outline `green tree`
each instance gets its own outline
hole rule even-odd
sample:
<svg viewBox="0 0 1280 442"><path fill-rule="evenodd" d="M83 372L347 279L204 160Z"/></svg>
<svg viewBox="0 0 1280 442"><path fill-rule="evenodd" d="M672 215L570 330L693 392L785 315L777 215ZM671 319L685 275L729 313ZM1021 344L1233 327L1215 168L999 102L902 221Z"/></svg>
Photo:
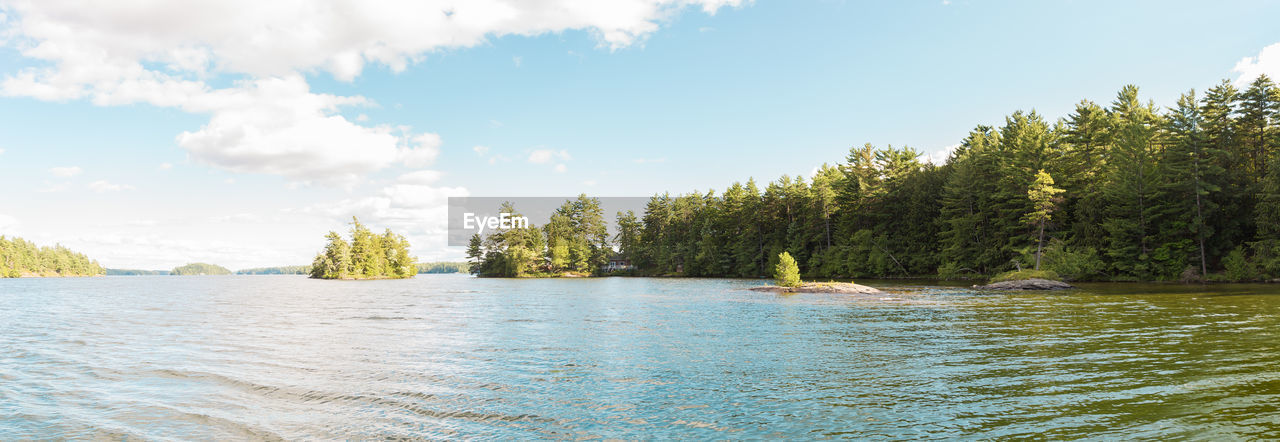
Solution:
<svg viewBox="0 0 1280 442"><path fill-rule="evenodd" d="M1108 175L1103 193L1110 205L1104 225L1108 235L1107 255L1111 260L1114 271L1140 278L1148 277L1151 270L1151 201L1156 188L1156 155L1155 137L1159 122L1153 104L1143 104L1138 100L1138 87L1130 85L1123 88L1113 103L1110 112L1113 118L1114 142L1110 149Z"/></svg>
<svg viewBox="0 0 1280 442"><path fill-rule="evenodd" d="M775 282L778 286L785 287L796 287L800 285L799 268L795 259L787 252L782 252L778 257L778 263L775 268L774 276Z"/></svg>
<svg viewBox="0 0 1280 442"><path fill-rule="evenodd" d="M1040 270L1041 259L1043 250L1045 229L1051 218L1052 214L1056 208L1057 196L1065 191L1054 187L1054 179L1042 169L1037 172L1035 179L1027 191L1027 196L1032 204L1032 211L1025 215L1024 220L1037 227L1037 244L1035 262L1035 270Z"/></svg>

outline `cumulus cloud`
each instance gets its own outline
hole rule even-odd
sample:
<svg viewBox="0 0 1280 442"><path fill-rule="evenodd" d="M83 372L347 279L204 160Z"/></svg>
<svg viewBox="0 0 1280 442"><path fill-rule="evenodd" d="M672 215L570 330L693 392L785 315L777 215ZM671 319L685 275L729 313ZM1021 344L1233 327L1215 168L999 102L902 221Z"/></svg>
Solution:
<svg viewBox="0 0 1280 442"><path fill-rule="evenodd" d="M424 167L432 164L438 155L442 141L439 135L432 133L425 133L410 138L411 146L405 147L398 150L398 157L403 164L409 167Z"/></svg>
<svg viewBox="0 0 1280 442"><path fill-rule="evenodd" d="M307 1L214 0L178 2L156 0L63 2L11 0L5 2L6 20L0 21L0 44L10 46L38 64L6 75L0 83L0 94L56 101L84 99L105 106L142 103L210 116L200 129L181 133L176 140L197 161L237 172L276 174L303 181L331 178L345 179L400 162L416 168L432 163L439 151L439 136L427 133L398 136L387 127L363 125L364 117L351 121L337 113L340 107L372 104L360 96L343 97L312 92L304 76L321 70L342 81L353 81L371 64L399 72L433 51L485 44L490 38L512 35L528 36L581 29L594 35L601 47L615 50L639 43L682 9L697 8L708 14L741 4L744 0L664 0L556 1L496 0L461 2L450 0L360 2L349 0ZM224 75L235 81L212 82Z"/></svg>
<svg viewBox="0 0 1280 442"><path fill-rule="evenodd" d="M105 180L100 180L89 183L87 186L89 189L97 193L114 192L128 190L134 190L133 186L113 183Z"/></svg>
<svg viewBox="0 0 1280 442"><path fill-rule="evenodd" d="M953 144L925 154L925 160L933 164L940 165L945 164L955 150L961 146L958 144Z"/></svg>
<svg viewBox="0 0 1280 442"><path fill-rule="evenodd" d="M1264 47L1257 56L1242 58L1235 66L1232 71L1240 74L1234 83L1238 86L1245 86L1262 75L1265 74L1274 80L1280 80L1280 42Z"/></svg>
<svg viewBox="0 0 1280 442"><path fill-rule="evenodd" d="M62 178L72 177L81 174L83 171L81 167L75 166L68 166L66 167L58 167L50 168L49 171L51 174L57 177L64 177Z"/></svg>
<svg viewBox="0 0 1280 442"><path fill-rule="evenodd" d="M545 164L557 159L562 160L568 160L572 158L566 150L555 151L550 149L539 149L531 152L528 158L528 162L536 164Z"/></svg>

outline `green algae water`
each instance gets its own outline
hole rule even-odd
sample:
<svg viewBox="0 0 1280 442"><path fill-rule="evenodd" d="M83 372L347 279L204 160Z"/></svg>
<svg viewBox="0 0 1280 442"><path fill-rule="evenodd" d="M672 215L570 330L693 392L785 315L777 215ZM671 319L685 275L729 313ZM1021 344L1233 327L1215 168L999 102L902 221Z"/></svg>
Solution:
<svg viewBox="0 0 1280 442"><path fill-rule="evenodd" d="M879 296L811 294L781 295L744 290L763 281L623 278L539 280L478 279L457 275L423 275L409 281L318 281L288 276L148 277L0 280L0 439L91 438L189 439L544 438L891 438L1029 438L1266 439L1280 436L1280 286L1108 284L1055 293L991 293L938 285L862 281L890 292Z"/></svg>

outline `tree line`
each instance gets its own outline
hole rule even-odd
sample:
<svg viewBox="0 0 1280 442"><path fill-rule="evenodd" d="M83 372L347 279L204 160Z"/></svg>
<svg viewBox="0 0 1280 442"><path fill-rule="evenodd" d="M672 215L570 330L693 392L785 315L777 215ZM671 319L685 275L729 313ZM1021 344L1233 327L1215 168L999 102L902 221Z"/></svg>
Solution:
<svg viewBox="0 0 1280 442"><path fill-rule="evenodd" d="M14 278L28 276L92 276L105 275L105 270L97 262L80 253L75 252L60 245L40 247L29 241L17 237L7 238L0 234L0 277Z"/></svg>
<svg viewBox="0 0 1280 442"><path fill-rule="evenodd" d="M320 279L387 279L410 278L417 273L416 259L409 254L409 242L401 235L395 234L389 228L381 235L376 234L353 217L349 242L332 230L326 237L328 242L323 250L317 254L310 269L310 277Z"/></svg>
<svg viewBox="0 0 1280 442"><path fill-rule="evenodd" d="M468 252L475 273L490 276L522 276L563 269L596 274L615 248L643 274L734 277L768 277L783 251L794 257L805 277L834 278L931 276L954 278L987 276L1006 271L1040 267L1075 280L1254 280L1280 278L1280 88L1263 75L1241 90L1224 80L1201 95L1192 89L1166 109L1141 99L1137 86L1125 86L1105 106L1083 99L1067 117L1051 122L1033 110L1013 112L1000 127L977 125L940 166L921 159L923 153L909 147L858 145L837 165L823 165L810 178L784 176L762 188L753 180L734 184L720 194L713 191L651 197L643 214L617 213L617 235L605 237L600 215L589 211L591 199L582 197L563 208L565 217L542 228L514 229L472 239Z"/></svg>

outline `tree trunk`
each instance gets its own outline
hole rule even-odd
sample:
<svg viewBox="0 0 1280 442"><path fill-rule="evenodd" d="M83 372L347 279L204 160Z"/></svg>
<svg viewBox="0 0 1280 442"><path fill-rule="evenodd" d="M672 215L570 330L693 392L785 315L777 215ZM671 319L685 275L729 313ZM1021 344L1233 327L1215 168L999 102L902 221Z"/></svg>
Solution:
<svg viewBox="0 0 1280 442"><path fill-rule="evenodd" d="M1202 212L1202 204L1200 194L1200 170L1199 166L1200 158L1200 150L1197 144L1195 163L1194 161L1195 181L1195 185L1194 189L1196 206L1196 214L1197 218L1196 225L1198 238L1200 259L1201 275L1202 280L1207 276L1207 269L1204 232L1204 220Z"/></svg>
<svg viewBox="0 0 1280 442"><path fill-rule="evenodd" d="M1040 270L1041 257L1042 251L1044 228L1045 222L1042 220L1039 227L1039 236L1038 240L1036 257L1035 266L1035 270Z"/></svg>

